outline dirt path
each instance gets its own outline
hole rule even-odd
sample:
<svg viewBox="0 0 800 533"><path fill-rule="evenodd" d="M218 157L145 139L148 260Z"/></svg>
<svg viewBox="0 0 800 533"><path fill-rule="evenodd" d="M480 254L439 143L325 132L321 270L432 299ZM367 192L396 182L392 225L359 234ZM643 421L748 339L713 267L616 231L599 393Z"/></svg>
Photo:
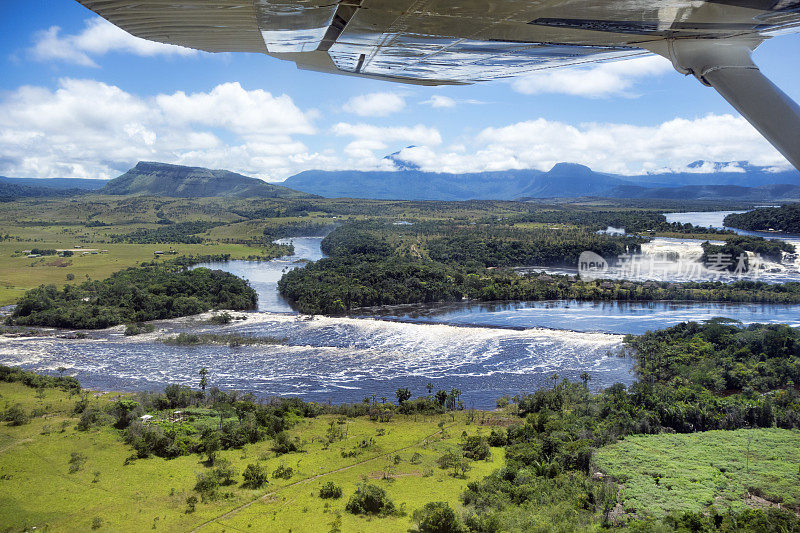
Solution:
<svg viewBox="0 0 800 533"><path fill-rule="evenodd" d="M266 500L291 487L310 482L325 476L348 470L355 467L410 449L441 433L446 427L426 436L421 440L413 444L378 455L371 458L362 460L352 464L305 478L289 484L274 491L269 492L259 496L241 505L203 523L191 530L194 533L217 521L226 519L249 507L259 501Z"/></svg>

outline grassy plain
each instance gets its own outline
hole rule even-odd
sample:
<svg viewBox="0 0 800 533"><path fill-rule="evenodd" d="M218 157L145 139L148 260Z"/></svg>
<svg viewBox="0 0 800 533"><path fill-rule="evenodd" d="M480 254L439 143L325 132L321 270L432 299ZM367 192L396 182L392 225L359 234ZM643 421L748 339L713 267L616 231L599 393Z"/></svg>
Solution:
<svg viewBox="0 0 800 533"><path fill-rule="evenodd" d="M301 420L289 433L302 441L302 451L276 456L269 441L219 453L241 473L247 464L261 462L270 473L282 464L296 471L289 480L270 477L269 484L257 490L245 489L238 484L222 487L223 499L198 504L194 513L187 513L186 498L198 494L193 490L197 474L209 470L196 454L168 460L155 457L124 463L134 450L122 442L119 432L106 425L87 431L78 431L72 411L76 399L59 390L46 389L41 393L17 383L0 383L0 407L19 404L28 412L39 411L29 424L13 427L3 423L0 427L0 531L18 531L43 528L49 531L88 531L97 517L102 531L236 531L307 532L328 531L337 513L341 514L343 532L406 531L411 527L411 512L430 501L446 501L458 509L458 498L469 481L479 479L503 464L503 448L492 448L492 460L475 462L466 479L457 479L437 467L435 460L447 448L456 448L462 434L489 434L490 427L479 423L500 415L479 413L471 425L465 412L428 416L398 415L389 423L373 422L365 418L348 419L345 439L326 446L322 444L332 416ZM396 505L408 513L404 516L368 519L344 512L344 505L364 476L385 489ZM318 498L319 488L329 480L344 488L344 496L336 501ZM342 451L352 450L361 440L373 438L375 443L356 457L343 457ZM70 454L81 453L87 458L78 471L70 473ZM111 394L90 400L99 404L111 401ZM414 453L420 453L419 464L410 462ZM437 425L444 421L444 433Z"/></svg>
<svg viewBox="0 0 800 533"><path fill-rule="evenodd" d="M635 435L600 449L595 458L598 468L616 478L623 487L621 492L622 502L627 512L660 516L677 509L703 511L713 504L719 511L740 510L747 505L758 507L771 502L778 502L792 509L800 509L800 430L766 429L744 429L732 431L711 431L687 434Z"/></svg>

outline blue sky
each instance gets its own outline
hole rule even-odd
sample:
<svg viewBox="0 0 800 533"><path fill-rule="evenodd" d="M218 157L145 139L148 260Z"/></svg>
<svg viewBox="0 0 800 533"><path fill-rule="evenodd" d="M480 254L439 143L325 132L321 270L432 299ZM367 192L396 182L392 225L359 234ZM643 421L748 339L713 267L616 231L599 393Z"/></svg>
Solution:
<svg viewBox="0 0 800 533"><path fill-rule="evenodd" d="M531 75L520 79L464 86L428 88L302 71L290 63L257 54L207 54L139 41L121 32L72 0L0 2L0 175L24 177L114 177L142 159L227 169L275 181L306 169L390 169L385 155L401 150L401 156L427 170L460 172L522 168L548 169L558 161L580 162L598 170L627 174L668 169L682 170L694 160L745 161L788 169L788 163L712 90L674 71L664 59L650 58ZM791 35L774 38L761 46L755 56L763 71L792 97L800 100L800 36Z"/></svg>

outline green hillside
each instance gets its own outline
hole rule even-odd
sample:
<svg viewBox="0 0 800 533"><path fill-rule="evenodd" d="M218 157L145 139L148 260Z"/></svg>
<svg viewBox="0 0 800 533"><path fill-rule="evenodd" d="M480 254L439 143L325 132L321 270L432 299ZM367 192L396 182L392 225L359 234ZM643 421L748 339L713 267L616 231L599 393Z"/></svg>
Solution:
<svg viewBox="0 0 800 533"><path fill-rule="evenodd" d="M98 192L110 195L139 195L177 197L228 197L245 198L252 197L275 198L307 198L311 195L281 186L269 184L261 180L224 170L213 170L200 167L191 167L154 162L139 162L136 166L110 182Z"/></svg>

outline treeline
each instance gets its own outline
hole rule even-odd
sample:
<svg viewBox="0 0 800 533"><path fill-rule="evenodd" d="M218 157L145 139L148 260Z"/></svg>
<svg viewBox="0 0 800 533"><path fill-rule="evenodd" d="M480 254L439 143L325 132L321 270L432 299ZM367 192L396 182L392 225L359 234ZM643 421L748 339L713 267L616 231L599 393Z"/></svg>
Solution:
<svg viewBox="0 0 800 533"><path fill-rule="evenodd" d="M731 214L725 217L724 221L724 225L751 231L768 231L772 230L790 233L800 233L800 204L789 204L777 208L773 207L761 208L739 214Z"/></svg>
<svg viewBox="0 0 800 533"><path fill-rule="evenodd" d="M227 272L202 268L185 271L161 266L147 266L123 270L102 281L87 281L77 286L67 285L60 289L52 285L44 285L24 293L7 322L16 325L93 329L103 328L124 323L134 323L192 315L214 309L231 309L238 310L255 309L257 301L256 292L243 280Z"/></svg>
<svg viewBox="0 0 800 533"><path fill-rule="evenodd" d="M526 214L509 217L501 220L508 224L529 222L536 223L555 223L582 226L593 231L604 230L609 227L624 229L628 233L655 232L691 233L712 233L724 235L733 234L731 230L721 230L695 226L689 223L668 222L662 208L656 211L639 209L635 210L590 210L571 208L563 208L556 210L542 209Z"/></svg>
<svg viewBox="0 0 800 533"><path fill-rule="evenodd" d="M278 283L279 291L303 313L342 314L356 308L427 302L473 300L479 301L518 300L532 301L552 299L644 301L673 300L776 303L800 303L800 283L769 284L764 282L740 281L732 283L714 282L635 282L620 280L600 280L586 281L569 276L532 273L520 275L512 271L484 268L485 255L478 261L467 261L454 244L449 250L457 259L445 262L396 251L389 237L379 237L351 226L345 226L336 230L323 240L323 249L330 257L286 273ZM478 234L475 238L477 247L487 246ZM425 250L421 241L418 249Z"/></svg>
<svg viewBox="0 0 800 533"><path fill-rule="evenodd" d="M473 512L467 521L474 531L510 531L516 523L559 523L564 530L581 529L597 523L611 526L611 512L618 503L616 483L591 476L593 451L627 435L769 427L800 428L800 395L793 385L800 376L800 335L796 329L780 325L739 325L713 321L705 324L687 323L646 335L626 337L625 342L636 359L639 380L629 387L618 384L596 394L588 390L589 374L582 375L583 383L571 383L553 376L553 386L520 398L517 407L523 423L510 426L505 436L506 466L483 480L469 484L461 499ZM800 518L790 511L754 511L720 514L712 508L706 513L675 513L663 520L641 517L635 524L639 531L792 531L800 527Z"/></svg>
<svg viewBox="0 0 800 533"><path fill-rule="evenodd" d="M11 367L0 365L0 382L20 383L31 388L39 389L48 388L57 388L69 392L77 393L81 391L81 387L79 382L76 378L69 376L57 376L38 374L33 372L25 371L19 368Z"/></svg>
<svg viewBox="0 0 800 533"><path fill-rule="evenodd" d="M170 223L157 228L142 228L126 234L115 234L111 235L111 242L118 243L127 243L146 244L169 243L198 244L202 243L204 239L196 234L205 232L212 228L224 224L220 222L196 221L184 222Z"/></svg>

